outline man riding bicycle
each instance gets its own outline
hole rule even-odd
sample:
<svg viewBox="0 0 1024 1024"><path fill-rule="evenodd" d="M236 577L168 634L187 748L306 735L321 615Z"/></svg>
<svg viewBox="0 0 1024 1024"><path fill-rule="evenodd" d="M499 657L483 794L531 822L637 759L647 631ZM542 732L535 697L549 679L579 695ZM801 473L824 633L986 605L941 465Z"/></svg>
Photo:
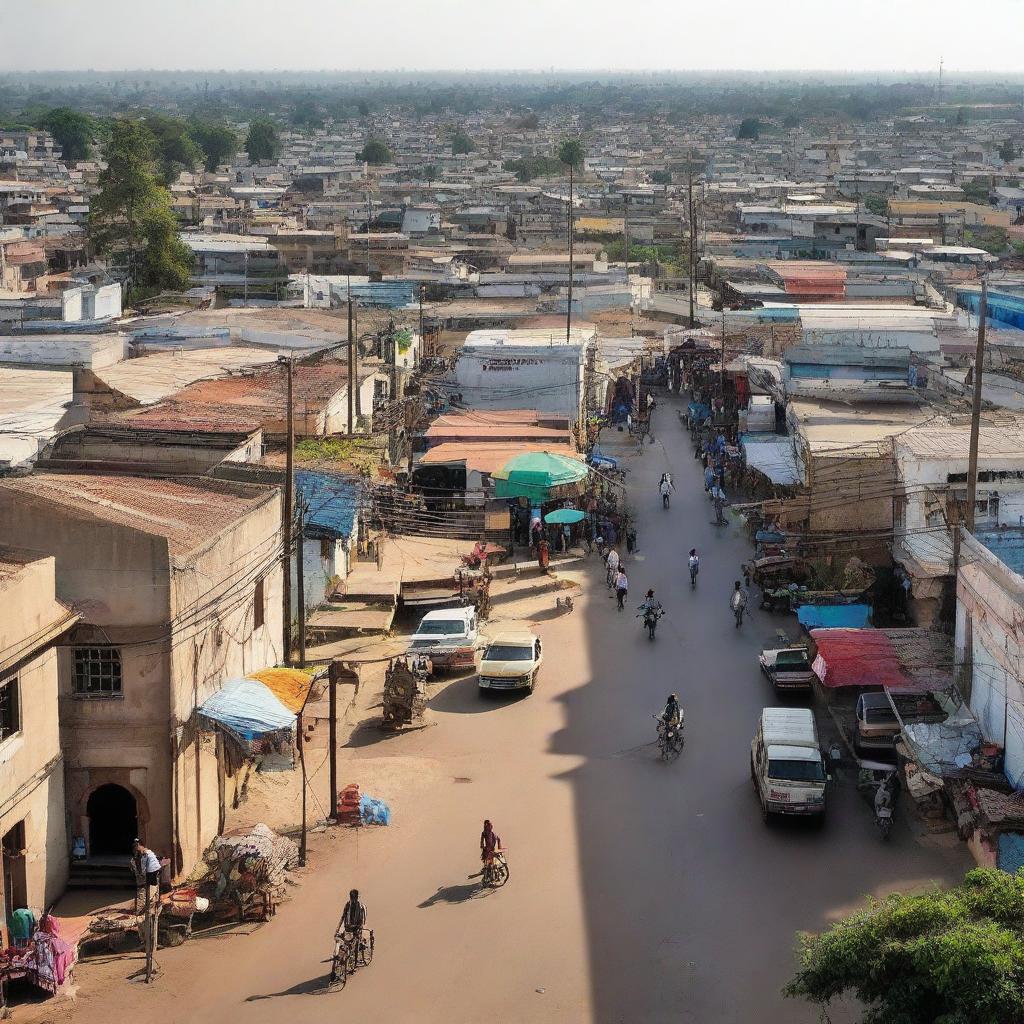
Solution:
<svg viewBox="0 0 1024 1024"><path fill-rule="evenodd" d="M495 852L501 850L501 840L494 830L490 820L483 821L483 829L480 838L481 859L483 863L487 863L493 859Z"/></svg>
<svg viewBox="0 0 1024 1024"><path fill-rule="evenodd" d="M350 893L337 928L335 938L347 941L346 937L350 935L360 940L367 917L366 907L359 901L359 891L353 888Z"/></svg>
<svg viewBox="0 0 1024 1024"><path fill-rule="evenodd" d="M679 725L681 718L681 711L677 696L675 693L669 695L661 719L666 728L674 728Z"/></svg>

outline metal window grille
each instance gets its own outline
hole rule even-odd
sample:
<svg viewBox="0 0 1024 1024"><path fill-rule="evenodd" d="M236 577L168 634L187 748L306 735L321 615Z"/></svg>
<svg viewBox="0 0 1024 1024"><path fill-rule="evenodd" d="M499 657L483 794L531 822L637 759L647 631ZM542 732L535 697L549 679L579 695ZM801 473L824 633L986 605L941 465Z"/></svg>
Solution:
<svg viewBox="0 0 1024 1024"><path fill-rule="evenodd" d="M73 684L75 694L83 696L107 697L120 695L122 691L122 669L120 651L113 647L74 648Z"/></svg>
<svg viewBox="0 0 1024 1024"><path fill-rule="evenodd" d="M14 676L0 681L0 743L21 730L21 716L19 686L18 676Z"/></svg>

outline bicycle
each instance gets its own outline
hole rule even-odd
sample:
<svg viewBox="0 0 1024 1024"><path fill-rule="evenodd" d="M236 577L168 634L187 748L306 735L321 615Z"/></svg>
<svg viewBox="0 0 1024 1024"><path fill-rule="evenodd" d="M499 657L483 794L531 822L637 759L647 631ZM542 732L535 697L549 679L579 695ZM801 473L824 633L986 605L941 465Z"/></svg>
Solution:
<svg viewBox="0 0 1024 1024"><path fill-rule="evenodd" d="M656 715L651 716L657 721L658 744L659 754L663 762L672 761L680 755L684 746L683 726L684 722L682 709L680 712L679 722L674 726L666 726L664 719Z"/></svg>
<svg viewBox="0 0 1024 1024"><path fill-rule="evenodd" d="M328 987L332 989L339 989L344 987L350 974L354 973L357 968L368 966L373 958L375 943L374 930L362 928L358 934L347 932L336 934Z"/></svg>
<svg viewBox="0 0 1024 1024"><path fill-rule="evenodd" d="M499 888L506 884L510 876L510 873L505 850L495 850L492 856L485 860L481 878L482 886L488 888Z"/></svg>

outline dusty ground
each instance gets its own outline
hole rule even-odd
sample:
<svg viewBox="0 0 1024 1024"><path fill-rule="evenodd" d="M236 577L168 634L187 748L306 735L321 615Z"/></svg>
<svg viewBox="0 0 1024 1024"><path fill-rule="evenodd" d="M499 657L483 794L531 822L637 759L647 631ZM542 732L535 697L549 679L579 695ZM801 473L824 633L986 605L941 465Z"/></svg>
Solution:
<svg viewBox="0 0 1024 1024"><path fill-rule="evenodd" d="M756 612L738 633L726 605L737 567L750 550L737 528L715 529L700 484L699 467L667 401L656 444L630 463L633 499L639 510L640 553L627 565L635 598L654 585L669 612L654 643L647 640L632 614L616 614L594 558L583 565L589 577L572 614L555 616L553 591L495 611L534 621L545 641L546 663L535 695L518 699L480 699L472 676L435 687L431 727L395 737L357 724L342 752L339 776L391 801L395 819L389 828L331 831L312 836L309 864L274 921L244 933L197 939L158 955L164 973L151 988L124 981L139 963L129 958L81 964L74 1021L90 1024L133 1016L150 1022L307 1021L336 1018L395 1024L475 1024L479 1022L693 1022L699 1024L807 1024L818 1019L814 1009L782 1000L797 929L820 929L873 893L957 878L969 863L963 849L946 837L922 839L902 821L887 845L878 841L868 810L848 778L839 780L824 829L763 825L748 777L749 744L760 708L773 697L757 670L756 651L779 628L795 622ZM349 887L361 888L378 938L376 961L336 994L322 992L331 935ZM670 689L679 692L687 714L687 744L678 762L664 766L654 757L652 719ZM478 885L477 837L483 817L491 817L509 849L511 880L504 889L484 895ZM661 510L654 481L670 467L680 488L669 511ZM694 544L703 553L699 587L690 591L683 555ZM40 1019L61 1020L72 1008L47 1005ZM313 785L320 788L327 768L319 767Z"/></svg>

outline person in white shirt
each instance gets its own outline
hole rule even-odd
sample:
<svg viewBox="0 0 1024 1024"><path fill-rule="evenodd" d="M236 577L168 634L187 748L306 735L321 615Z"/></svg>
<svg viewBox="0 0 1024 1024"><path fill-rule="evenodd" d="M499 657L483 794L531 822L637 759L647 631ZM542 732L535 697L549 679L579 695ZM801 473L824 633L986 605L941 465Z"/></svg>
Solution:
<svg viewBox="0 0 1024 1024"><path fill-rule="evenodd" d="M624 571L621 567L615 577L615 587L617 603L617 609L622 612L628 593L628 581Z"/></svg>
<svg viewBox="0 0 1024 1024"><path fill-rule="evenodd" d="M620 556L614 547L609 549L606 559L607 575L607 581L610 588L613 585L615 577L620 567Z"/></svg>
<svg viewBox="0 0 1024 1024"><path fill-rule="evenodd" d="M145 847L140 840L136 839L133 845L133 853L141 874L145 876L147 886L158 886L161 869L161 864L153 851Z"/></svg>
<svg viewBox="0 0 1024 1024"><path fill-rule="evenodd" d="M697 575L699 571L699 557L695 548L690 550L688 560L688 564L691 580L691 584L695 584Z"/></svg>

